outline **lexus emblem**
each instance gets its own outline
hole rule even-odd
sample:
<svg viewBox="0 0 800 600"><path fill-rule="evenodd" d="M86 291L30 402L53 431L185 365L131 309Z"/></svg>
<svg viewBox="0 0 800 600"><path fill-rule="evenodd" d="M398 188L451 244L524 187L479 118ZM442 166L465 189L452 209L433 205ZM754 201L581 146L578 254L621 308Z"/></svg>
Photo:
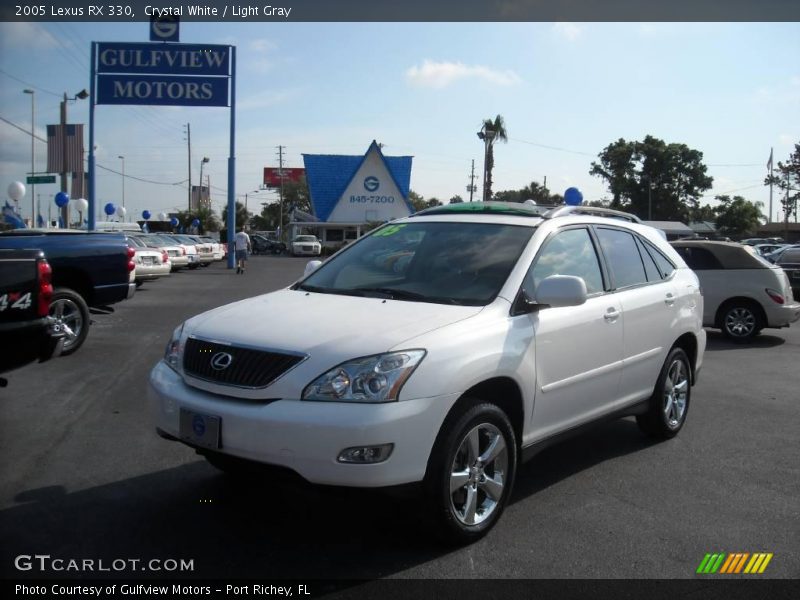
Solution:
<svg viewBox="0 0 800 600"><path fill-rule="evenodd" d="M212 356L210 363L211 367L215 370L219 371L227 369L231 365L233 361L233 357L231 354L224 352L219 352Z"/></svg>

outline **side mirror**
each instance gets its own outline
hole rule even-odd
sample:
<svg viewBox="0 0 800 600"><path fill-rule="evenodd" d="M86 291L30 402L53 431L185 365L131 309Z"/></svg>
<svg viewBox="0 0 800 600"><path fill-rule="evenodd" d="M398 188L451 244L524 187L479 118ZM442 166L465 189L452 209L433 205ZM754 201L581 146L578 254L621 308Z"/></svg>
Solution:
<svg viewBox="0 0 800 600"><path fill-rule="evenodd" d="M535 300L537 304L555 307L579 306L586 302L587 292L585 282L581 277L554 275L543 279L538 285L535 291Z"/></svg>
<svg viewBox="0 0 800 600"><path fill-rule="evenodd" d="M316 270L323 262L319 260L313 260L308 262L305 268L304 273L304 277L306 277Z"/></svg>

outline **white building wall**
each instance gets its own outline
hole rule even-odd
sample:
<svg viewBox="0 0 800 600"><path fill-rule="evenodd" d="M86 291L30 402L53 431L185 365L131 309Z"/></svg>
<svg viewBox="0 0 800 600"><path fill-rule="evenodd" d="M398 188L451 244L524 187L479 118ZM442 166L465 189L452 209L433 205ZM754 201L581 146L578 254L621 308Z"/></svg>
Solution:
<svg viewBox="0 0 800 600"><path fill-rule="evenodd" d="M372 149L369 153L332 212L327 222L348 222L346 223L377 221L387 221L407 216L411 213L398 188L381 158L376 150Z"/></svg>

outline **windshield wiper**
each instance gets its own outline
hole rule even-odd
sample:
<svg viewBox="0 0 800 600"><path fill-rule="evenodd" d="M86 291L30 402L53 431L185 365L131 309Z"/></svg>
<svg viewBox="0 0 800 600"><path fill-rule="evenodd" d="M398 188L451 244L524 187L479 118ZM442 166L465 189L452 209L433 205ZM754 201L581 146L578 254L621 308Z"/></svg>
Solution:
<svg viewBox="0 0 800 600"><path fill-rule="evenodd" d="M375 293L388 295L390 299L401 300L407 300L425 302L451 304L461 304L456 299L447 297L433 297L418 293L400 289L384 287L374 287L370 288L356 288L356 290L366 293Z"/></svg>

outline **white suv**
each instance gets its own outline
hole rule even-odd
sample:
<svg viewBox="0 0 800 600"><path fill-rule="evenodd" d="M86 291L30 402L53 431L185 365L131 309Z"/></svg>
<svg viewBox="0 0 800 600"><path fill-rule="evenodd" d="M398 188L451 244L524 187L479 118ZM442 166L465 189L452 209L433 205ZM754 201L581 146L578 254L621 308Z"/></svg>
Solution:
<svg viewBox="0 0 800 600"><path fill-rule="evenodd" d="M643 431L665 439L676 435L687 417L691 388L700 369L706 341L702 323L703 302L697 278L656 230L638 223L635 217L607 210L565 207L540 215L520 204L468 203L431 209L386 225L335 254L289 288L224 306L187 320L174 331L165 356L151 372L149 391L159 434L198 449L214 465L231 472L252 461L288 468L312 483L375 488L420 483L437 530L448 540L470 543L495 525L510 495L518 464L555 440L597 419L635 415Z"/></svg>

